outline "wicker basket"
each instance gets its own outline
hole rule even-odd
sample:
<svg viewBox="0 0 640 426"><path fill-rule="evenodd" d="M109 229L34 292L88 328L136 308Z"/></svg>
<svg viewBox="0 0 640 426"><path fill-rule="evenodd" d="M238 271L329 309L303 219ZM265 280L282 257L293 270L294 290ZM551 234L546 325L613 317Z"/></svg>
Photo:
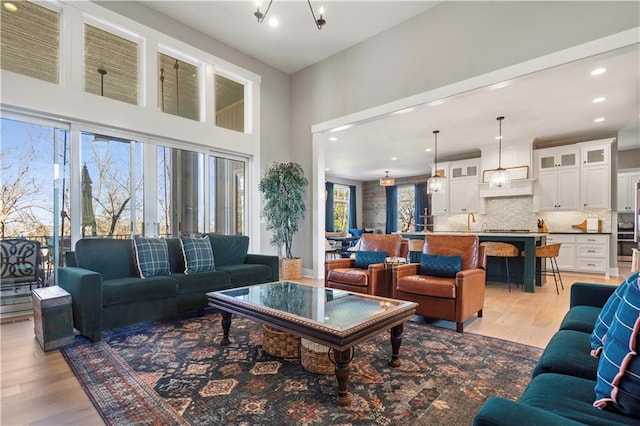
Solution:
<svg viewBox="0 0 640 426"><path fill-rule="evenodd" d="M270 355L277 357L286 358L298 359L301 357L300 346L300 338L285 332L276 329L267 325L263 325L263 333L262 344L264 351Z"/></svg>
<svg viewBox="0 0 640 426"><path fill-rule="evenodd" d="M318 374L333 375L335 372L334 364L330 360L328 354L329 348L311 341L305 339L301 339L301 363L305 370Z"/></svg>
<svg viewBox="0 0 640 426"><path fill-rule="evenodd" d="M285 280L298 280L302 278L302 258L294 258L290 259L286 258L281 258L280 275L280 279Z"/></svg>

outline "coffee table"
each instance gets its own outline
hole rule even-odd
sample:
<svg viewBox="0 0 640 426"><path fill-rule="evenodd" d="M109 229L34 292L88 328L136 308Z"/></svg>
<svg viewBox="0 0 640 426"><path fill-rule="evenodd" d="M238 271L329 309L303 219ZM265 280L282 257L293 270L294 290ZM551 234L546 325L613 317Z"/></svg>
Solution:
<svg viewBox="0 0 640 426"><path fill-rule="evenodd" d="M360 294L341 290L295 283L285 281L261 284L221 291L207 293L209 305L222 311L223 345L228 345L232 314L238 315L329 347L328 355L335 366L335 372L338 383L337 405L346 406L350 404L348 385L353 349L355 345L390 328L392 354L388 364L393 367L400 367L399 352L402 339L403 323L415 316L416 303Z"/></svg>

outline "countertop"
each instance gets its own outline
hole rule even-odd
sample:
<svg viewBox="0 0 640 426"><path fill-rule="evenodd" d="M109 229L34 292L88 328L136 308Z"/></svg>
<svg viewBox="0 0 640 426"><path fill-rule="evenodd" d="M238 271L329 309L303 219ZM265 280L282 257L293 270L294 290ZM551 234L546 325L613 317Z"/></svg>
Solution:
<svg viewBox="0 0 640 426"><path fill-rule="evenodd" d="M610 235L613 233L609 232L592 232L572 231L551 231L547 233L550 234L560 234L581 235Z"/></svg>
<svg viewBox="0 0 640 426"><path fill-rule="evenodd" d="M468 233L465 231L436 231L430 232L427 234L440 235L475 235L483 237L540 237L548 235L548 233L528 232L524 232L520 233L516 232L487 232L473 231ZM404 232L399 234L410 236L410 235L417 236L422 236L427 235L423 232Z"/></svg>

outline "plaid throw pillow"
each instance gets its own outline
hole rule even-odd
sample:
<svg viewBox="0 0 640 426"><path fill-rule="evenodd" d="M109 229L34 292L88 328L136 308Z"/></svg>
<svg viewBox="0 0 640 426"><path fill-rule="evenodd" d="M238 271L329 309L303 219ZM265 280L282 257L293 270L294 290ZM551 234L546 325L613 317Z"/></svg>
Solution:
<svg viewBox="0 0 640 426"><path fill-rule="evenodd" d="M640 288L637 274L635 279L629 283L626 290L613 318L612 324L606 334L603 351L600 357L597 372L597 383L595 387L596 400L593 405L599 408L611 408L635 419L640 419L640 356L638 352L640 341Z"/></svg>
<svg viewBox="0 0 640 426"><path fill-rule="evenodd" d="M190 274L200 272L209 272L215 270L215 266L212 248L208 237L206 236L201 238L181 237L180 239L186 267L185 274Z"/></svg>
<svg viewBox="0 0 640 426"><path fill-rule="evenodd" d="M170 270L168 255L168 250L166 240L157 238L149 238L137 236L133 240L134 251L139 275L142 278L146 278L159 275L170 275Z"/></svg>
<svg viewBox="0 0 640 426"><path fill-rule="evenodd" d="M426 254L423 253L421 259L421 274L432 276L450 278L455 278L457 274L462 268L462 256L449 256Z"/></svg>
<svg viewBox="0 0 640 426"><path fill-rule="evenodd" d="M368 268L370 264L384 263L387 257L387 251L357 251L356 254L354 267L359 268Z"/></svg>

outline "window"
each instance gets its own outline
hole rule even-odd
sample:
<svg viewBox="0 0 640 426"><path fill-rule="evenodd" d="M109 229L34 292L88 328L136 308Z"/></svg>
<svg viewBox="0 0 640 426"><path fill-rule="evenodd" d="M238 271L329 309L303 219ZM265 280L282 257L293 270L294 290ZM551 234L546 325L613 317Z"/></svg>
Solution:
<svg viewBox="0 0 640 426"><path fill-rule="evenodd" d="M336 184L334 187L334 222L336 231L344 231L348 230L350 187Z"/></svg>
<svg viewBox="0 0 640 426"><path fill-rule="evenodd" d="M192 236L204 232L203 185L203 164L204 154L187 150L160 146L158 150L158 221L160 225L159 234L163 236Z"/></svg>
<svg viewBox="0 0 640 426"><path fill-rule="evenodd" d="M244 132L244 85L219 75L215 75L215 82L216 126L241 132Z"/></svg>
<svg viewBox="0 0 640 426"><path fill-rule="evenodd" d="M158 100L161 111L171 114L194 120L199 120L199 98L198 75L198 68L191 64L177 59L168 55L160 53L158 56Z"/></svg>
<svg viewBox="0 0 640 426"><path fill-rule="evenodd" d="M82 236L104 236L125 238L142 233L143 189L141 144L125 140L89 133L81 133L82 164L81 181L81 211L71 213L81 215Z"/></svg>
<svg viewBox="0 0 640 426"><path fill-rule="evenodd" d="M138 92L138 47L137 43L85 23L84 60L84 88L87 92L133 104L137 104Z"/></svg>
<svg viewBox="0 0 640 426"><path fill-rule="evenodd" d="M245 162L221 157L209 156L209 190L210 208L209 231L227 234L234 234L241 235L245 234Z"/></svg>
<svg viewBox="0 0 640 426"><path fill-rule="evenodd" d="M11 12L4 8L0 14L1 19L0 44L2 55L1 67L5 70L54 83L58 83L58 55L59 33L59 13L30 2L21 1L13 3L17 6L16 12Z"/></svg>
<svg viewBox="0 0 640 426"><path fill-rule="evenodd" d="M415 232L415 185L411 184L409 185L398 185L398 225L397 227L400 232Z"/></svg>

